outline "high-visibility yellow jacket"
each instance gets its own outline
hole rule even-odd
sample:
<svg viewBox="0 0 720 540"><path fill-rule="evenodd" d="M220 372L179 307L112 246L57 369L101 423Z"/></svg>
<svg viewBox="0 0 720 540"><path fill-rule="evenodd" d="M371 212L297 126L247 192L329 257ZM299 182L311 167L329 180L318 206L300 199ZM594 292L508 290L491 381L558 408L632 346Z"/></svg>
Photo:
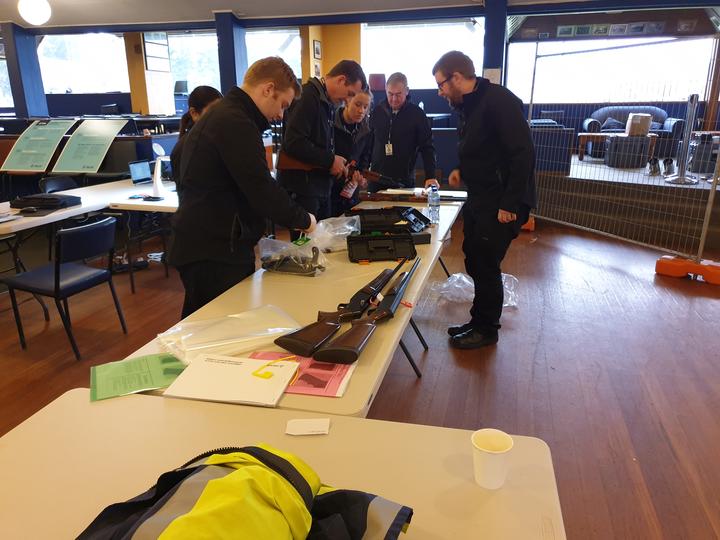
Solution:
<svg viewBox="0 0 720 540"><path fill-rule="evenodd" d="M316 540L333 539L393 539L406 529L412 516L411 509L365 492L337 489L322 485L316 472L297 456L265 445L250 447L214 450L197 457L178 469L163 474L153 488L133 499L107 507L78 538L84 540L107 538L179 540L228 539Z"/></svg>

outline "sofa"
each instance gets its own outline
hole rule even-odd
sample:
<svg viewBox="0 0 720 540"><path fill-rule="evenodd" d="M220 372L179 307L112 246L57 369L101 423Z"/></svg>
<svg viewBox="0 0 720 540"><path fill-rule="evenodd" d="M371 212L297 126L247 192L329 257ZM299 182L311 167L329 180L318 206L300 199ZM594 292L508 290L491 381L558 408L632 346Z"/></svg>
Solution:
<svg viewBox="0 0 720 540"><path fill-rule="evenodd" d="M632 113L639 113L650 114L652 118L652 124L649 132L658 135L654 155L661 159L669 157L676 158L678 152L679 144L683 136L685 120L677 118L669 118L667 112L658 107L633 105L629 106L604 106L593 112L590 117L583 121L583 131L591 133L624 133L628 116ZM597 158L604 158L606 144L593 144L591 141L588 145L587 154Z"/></svg>

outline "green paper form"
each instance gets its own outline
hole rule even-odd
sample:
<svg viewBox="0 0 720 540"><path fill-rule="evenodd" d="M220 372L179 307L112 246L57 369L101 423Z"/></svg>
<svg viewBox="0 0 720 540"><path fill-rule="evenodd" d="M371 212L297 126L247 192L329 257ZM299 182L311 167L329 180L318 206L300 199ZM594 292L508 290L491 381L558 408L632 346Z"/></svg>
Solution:
<svg viewBox="0 0 720 540"><path fill-rule="evenodd" d="M109 363L91 367L91 390L90 394L91 402L119 396L167 387L173 382L186 366L171 354L153 354Z"/></svg>
<svg viewBox="0 0 720 540"><path fill-rule="evenodd" d="M2 166L2 170L18 172L45 172L57 147L65 134L75 122L75 120L37 120L23 132L15 143L11 151Z"/></svg>

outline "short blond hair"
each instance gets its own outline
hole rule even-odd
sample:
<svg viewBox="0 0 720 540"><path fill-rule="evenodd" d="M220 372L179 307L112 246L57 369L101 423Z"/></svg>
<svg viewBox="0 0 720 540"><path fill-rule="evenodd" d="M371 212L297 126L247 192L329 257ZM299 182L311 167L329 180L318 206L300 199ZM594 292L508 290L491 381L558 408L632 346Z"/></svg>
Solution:
<svg viewBox="0 0 720 540"><path fill-rule="evenodd" d="M251 65L245 74L243 81L243 85L254 86L268 82L273 82L277 91L284 92L291 87L294 91L296 98L300 96L301 88L291 67L280 57L274 56L258 60Z"/></svg>

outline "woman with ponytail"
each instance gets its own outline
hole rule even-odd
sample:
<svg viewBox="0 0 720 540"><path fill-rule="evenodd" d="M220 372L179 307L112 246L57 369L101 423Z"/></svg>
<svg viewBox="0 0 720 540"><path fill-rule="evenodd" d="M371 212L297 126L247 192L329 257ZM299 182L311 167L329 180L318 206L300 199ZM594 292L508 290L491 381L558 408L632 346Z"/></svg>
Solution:
<svg viewBox="0 0 720 540"><path fill-rule="evenodd" d="M210 86L198 86L188 95L188 111L181 117L178 140L171 154L171 164L177 191L179 198L181 195L181 173L180 169L182 148L185 136L193 126L210 107L218 102L223 96L218 90Z"/></svg>

